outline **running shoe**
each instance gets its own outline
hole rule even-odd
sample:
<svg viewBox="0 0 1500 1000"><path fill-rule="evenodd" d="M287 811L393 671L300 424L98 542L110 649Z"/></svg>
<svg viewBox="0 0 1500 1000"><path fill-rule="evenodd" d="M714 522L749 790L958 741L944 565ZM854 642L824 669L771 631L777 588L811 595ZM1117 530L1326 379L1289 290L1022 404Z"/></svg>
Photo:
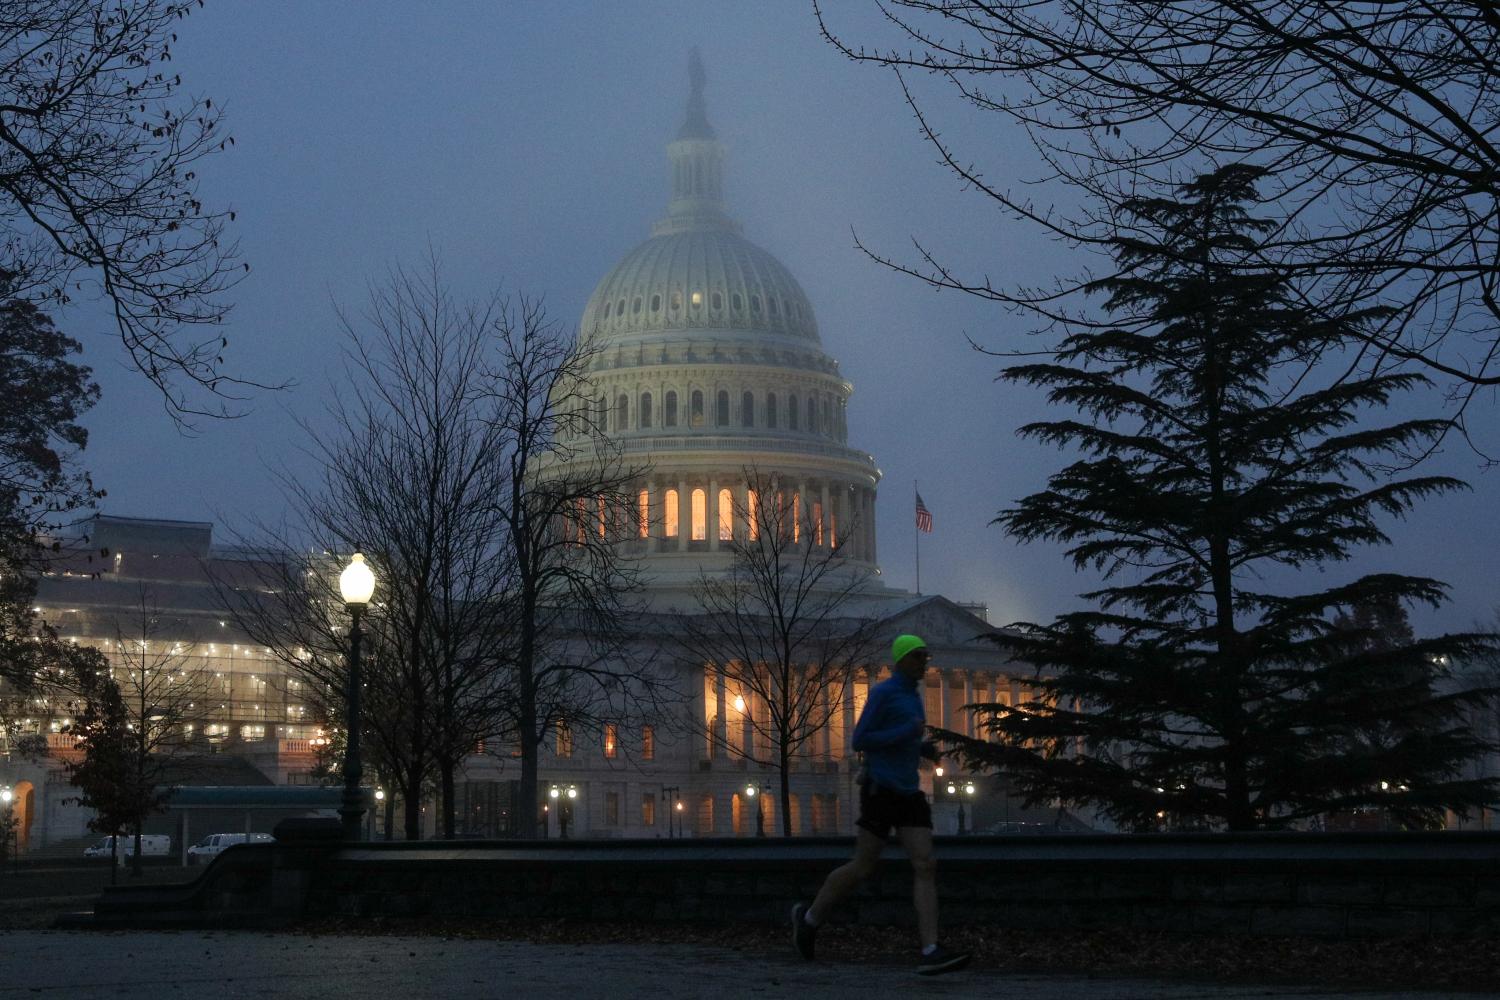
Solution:
<svg viewBox="0 0 1500 1000"><path fill-rule="evenodd" d="M795 949L804 960L812 961L815 956L815 942L817 929L806 922L805 915L809 908L808 904L799 902L792 907L791 915L792 927L792 939Z"/></svg>
<svg viewBox="0 0 1500 1000"><path fill-rule="evenodd" d="M930 976L958 971L966 967L971 959L971 954L952 952L939 945L931 954L920 954L917 969L918 974Z"/></svg>

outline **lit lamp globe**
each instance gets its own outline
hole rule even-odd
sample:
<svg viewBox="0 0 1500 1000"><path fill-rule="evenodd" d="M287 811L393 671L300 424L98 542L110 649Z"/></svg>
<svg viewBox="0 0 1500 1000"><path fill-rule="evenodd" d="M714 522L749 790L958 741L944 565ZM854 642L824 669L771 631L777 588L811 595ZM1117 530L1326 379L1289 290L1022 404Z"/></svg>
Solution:
<svg viewBox="0 0 1500 1000"><path fill-rule="evenodd" d="M9 806L13 799L14 794L11 788L7 787L0 791L0 803L2 803L6 806Z"/></svg>
<svg viewBox="0 0 1500 1000"><path fill-rule="evenodd" d="M374 574L367 564L363 555L359 553L354 553L349 564L342 572L339 579L341 596L347 605L362 606L367 605L371 599L375 584Z"/></svg>

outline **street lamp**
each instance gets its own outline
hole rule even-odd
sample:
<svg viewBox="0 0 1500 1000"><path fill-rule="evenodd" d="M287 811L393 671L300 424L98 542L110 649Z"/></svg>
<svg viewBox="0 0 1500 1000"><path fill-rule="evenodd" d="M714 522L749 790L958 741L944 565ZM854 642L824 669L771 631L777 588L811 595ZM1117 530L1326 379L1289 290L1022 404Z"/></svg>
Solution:
<svg viewBox="0 0 1500 1000"><path fill-rule="evenodd" d="M765 837L763 809L763 787L754 783L747 783L745 790L746 796L754 799L756 804L756 837Z"/></svg>
<svg viewBox="0 0 1500 1000"><path fill-rule="evenodd" d="M958 801L958 835L964 835L966 831L966 821L965 798L972 799L976 792L976 785L971 780L959 781L955 779L948 782L946 789L948 795L956 797Z"/></svg>
<svg viewBox="0 0 1500 1000"><path fill-rule="evenodd" d="M571 817L571 801L576 800L578 793L576 786L572 784L564 786L551 784L548 793L550 799L559 801L559 808L557 814L560 839L568 839L568 823Z"/></svg>
<svg viewBox="0 0 1500 1000"><path fill-rule="evenodd" d="M347 700L347 734L344 765L344 790L340 814L343 820L343 840L359 841L361 833L361 822L365 811L359 783L362 776L360 749L361 720L360 715L360 617L373 595L375 579L362 554L355 553L339 578L340 591L351 618Z"/></svg>
<svg viewBox="0 0 1500 1000"><path fill-rule="evenodd" d="M666 804L667 812L669 839L680 834L680 818L674 833L674 813L681 810L681 805L678 799L680 792L680 786L663 786L661 788L661 800Z"/></svg>

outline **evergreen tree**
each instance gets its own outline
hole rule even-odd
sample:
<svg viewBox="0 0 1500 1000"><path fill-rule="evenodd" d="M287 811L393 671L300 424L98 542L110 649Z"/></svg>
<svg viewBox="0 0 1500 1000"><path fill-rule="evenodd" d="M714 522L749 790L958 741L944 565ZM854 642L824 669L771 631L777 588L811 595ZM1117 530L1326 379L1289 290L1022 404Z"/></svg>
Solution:
<svg viewBox="0 0 1500 1000"><path fill-rule="evenodd" d="M93 649L74 647L73 662L69 664L70 681L79 705L68 731L77 738L82 757L65 763L70 783L79 790L78 803L94 812L87 824L91 830L113 836L111 881L118 871L117 857L122 841L122 831L133 825L138 829L146 814L158 805L161 799L153 789L143 792L133 779L135 739L130 720L130 712L103 656Z"/></svg>
<svg viewBox="0 0 1500 1000"><path fill-rule="evenodd" d="M1461 724L1461 711L1487 692L1439 693L1436 684L1447 663L1491 649L1491 636L1458 634L1418 640L1391 630L1375 644L1364 629L1337 628L1330 617L1349 609L1441 603L1446 587L1432 579L1383 572L1307 593L1278 593L1274 583L1297 583L1362 546L1388 541L1377 520L1464 485L1446 477L1377 478L1379 465L1432 441L1446 423L1427 419L1372 426L1389 399L1425 381L1408 371L1354 372L1346 362L1371 314L1308 307L1286 276L1245 265L1271 223L1250 217L1259 170L1230 165L1180 187L1180 198L1133 197L1119 207L1139 225L1113 242L1119 271L1091 288L1107 297L1108 322L1073 326L1052 362L1008 367L1003 378L1047 389L1050 402L1075 408L1085 419L1032 423L1021 434L1083 455L996 519L1016 539L1062 541L1076 568L1103 571L1105 586L1084 596L1094 608L999 633L996 643L1037 670L1037 697L1018 706L978 705L994 743L945 734L974 764L1007 770L1030 800L1093 805L1128 829L1176 825L1244 830L1275 828L1334 810L1379 806L1409 825L1432 825L1450 808L1462 811L1493 798L1494 780L1464 780L1461 767L1488 747Z"/></svg>

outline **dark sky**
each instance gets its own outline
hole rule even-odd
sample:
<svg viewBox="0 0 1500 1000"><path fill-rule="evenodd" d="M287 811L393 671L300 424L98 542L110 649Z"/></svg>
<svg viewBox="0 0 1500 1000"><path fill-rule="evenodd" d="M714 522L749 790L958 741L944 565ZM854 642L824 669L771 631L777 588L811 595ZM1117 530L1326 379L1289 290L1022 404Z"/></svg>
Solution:
<svg viewBox="0 0 1500 1000"><path fill-rule="evenodd" d="M883 472L878 527L884 576L898 587L914 585L913 481L917 481L937 527L921 541L922 590L989 604L991 621L1040 620L1072 607L1098 580L1075 574L1049 546L1016 546L989 523L998 509L1042 485L1061 457L1014 437L1015 427L1042 414L1038 397L992 381L998 362L972 351L966 337L994 347L1025 346L1028 321L962 295L938 292L873 264L853 247L853 233L881 252L908 257L915 236L969 274L1001 283L1036 283L1085 267L1086 259L996 212L937 165L889 75L849 63L820 38L808 2L675 2L534 4L411 0L215 0L182 24L175 62L189 90L226 107L234 148L202 164L204 200L237 211L234 229L252 272L233 292L229 361L246 377L296 380L294 390L257 397L248 417L179 433L142 377L127 372L97 313L85 307L59 317L61 327L84 341L105 393L87 422L93 436L86 457L114 515L223 521L276 517L283 501L268 468L305 469L293 415L316 416L339 352L332 304L360 305L368 282L435 249L460 297L478 297L494 286L545 297L553 317L574 326L594 285L663 212L669 187L664 147L681 121L689 47L699 45L708 69L708 114L728 149L728 198L748 237L782 259L811 296L826 348L855 387L849 418L849 442L874 454ZM1481 473L1474 455L1454 447L1431 467L1471 480L1473 493L1428 503L1390 529L1397 544L1327 570L1311 586L1330 585L1360 570L1434 575L1454 585L1453 604L1415 617L1421 629L1465 628L1500 604L1494 577L1500 472ZM960 111L942 90L919 81L935 101L946 134L998 184L1022 183L1040 172L1025 135ZM833 17L851 40L888 38L872 5L839 2Z"/></svg>

